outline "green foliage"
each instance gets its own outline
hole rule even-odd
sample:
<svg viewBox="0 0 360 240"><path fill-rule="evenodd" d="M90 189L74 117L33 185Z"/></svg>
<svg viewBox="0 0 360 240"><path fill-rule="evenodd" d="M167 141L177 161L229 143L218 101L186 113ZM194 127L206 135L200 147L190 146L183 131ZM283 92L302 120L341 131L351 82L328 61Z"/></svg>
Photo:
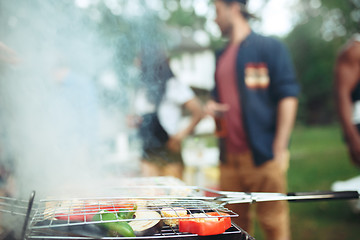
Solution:
<svg viewBox="0 0 360 240"><path fill-rule="evenodd" d="M360 15L360 4L355 5L356 0L342 1L331 0L327 1L322 1L321 7L313 10L310 6L309 0L301 1L303 12L298 13L302 20L284 40L288 45L292 55L297 73L298 79L302 87L302 92L300 98L300 102L298 118L299 121L306 124L328 124L336 121L336 113L334 105L333 90L333 73L334 65L339 48L346 42L347 38L354 33L359 31L359 24L353 18L358 12ZM337 18L332 19L336 14Z"/></svg>
<svg viewBox="0 0 360 240"><path fill-rule="evenodd" d="M206 21L206 18L201 16L197 16L194 10L184 10L183 8L179 7L178 9L172 12L170 17L167 21L168 25L186 26L190 27L194 29L203 29L203 27Z"/></svg>
<svg viewBox="0 0 360 240"><path fill-rule="evenodd" d="M335 113L332 98L332 72L335 56L335 50L328 51L332 48L332 44L323 40L322 39L318 30L320 23L319 18L317 18L312 21L298 26L290 33L286 40L292 55L298 78L301 85L302 91L300 98L300 107L299 116L300 120L308 124L321 123L327 123L333 121Z"/></svg>
<svg viewBox="0 0 360 240"><path fill-rule="evenodd" d="M359 25L360 17L360 1L358 0L347 0L343 1L333 0L323 0L322 2L323 6L329 9L339 9L342 13L342 19L341 23L347 31L347 36L350 36L352 33L360 31L360 23Z"/></svg>
<svg viewBox="0 0 360 240"><path fill-rule="evenodd" d="M178 27L176 28L181 29L183 27L187 27L193 32L197 30L204 30L206 31L205 25L207 20L206 16L201 16L197 15L194 9L185 9L180 5L182 4L178 4L179 7L174 11L168 11L170 12L170 16L169 18L166 22L168 25ZM220 48L224 46L224 44L223 40L215 37L210 33L208 31L207 34L210 40L210 43L208 47L215 50ZM209 5L211 1L213 0L209 0ZM178 3L181 0L177 0Z"/></svg>

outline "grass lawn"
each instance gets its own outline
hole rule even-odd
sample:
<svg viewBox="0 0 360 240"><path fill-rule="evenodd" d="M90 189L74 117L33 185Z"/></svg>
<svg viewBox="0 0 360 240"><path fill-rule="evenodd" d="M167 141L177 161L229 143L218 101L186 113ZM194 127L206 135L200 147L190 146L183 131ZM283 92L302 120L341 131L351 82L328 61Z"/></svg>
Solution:
<svg viewBox="0 0 360 240"><path fill-rule="evenodd" d="M290 168L288 173L289 187L289 192L302 192L324 190L331 190L331 185L336 181L346 180L354 177L360 175L360 170L352 165L347 154L345 145L342 139L340 128L336 124L335 126L317 127L296 127L292 135ZM328 240L353 240L360 239L360 214L353 213L347 201L341 200L334 200L330 201L298 202L290 202L292 239L295 240L317 240L321 239ZM264 239L257 225L255 237L258 240Z"/></svg>

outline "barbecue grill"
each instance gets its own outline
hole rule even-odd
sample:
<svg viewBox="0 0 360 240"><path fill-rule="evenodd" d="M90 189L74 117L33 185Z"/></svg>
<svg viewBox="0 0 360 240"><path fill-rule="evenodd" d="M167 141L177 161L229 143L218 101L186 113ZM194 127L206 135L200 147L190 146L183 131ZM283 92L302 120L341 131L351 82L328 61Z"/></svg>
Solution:
<svg viewBox="0 0 360 240"><path fill-rule="evenodd" d="M120 219L106 220L101 218L94 220L94 216L102 211L129 213L135 211L141 217L134 217L130 222L138 221L178 221L182 219L213 219L223 216L230 218L239 216L224 206L228 204L239 203L250 203L281 200L292 201L335 199L359 199L359 193L355 191L298 193L289 194L269 193L249 193L218 191L193 186L175 185L168 186L154 183L158 183L159 178L145 178L141 180L132 181L133 185L127 185L127 187L116 187L111 189L111 194L105 197L103 193L99 192L98 196L87 198L49 198L34 202L35 193L32 193L29 201L21 201L4 197L0 203L0 212L22 216L24 221L21 239L135 239L131 237L107 237L106 233L100 226L105 223L112 222L129 222L128 219ZM190 239L236 239L240 240L255 239L239 227L231 222L231 227L219 235L201 236L192 233L180 232L177 225L161 225L159 230L149 235L136 236L136 239L167 239L171 238ZM158 212L157 216L146 217L148 212ZM170 216L163 213L164 209L170 210L174 213ZM187 214L182 216L179 209L185 210ZM215 216L209 213L217 213Z"/></svg>

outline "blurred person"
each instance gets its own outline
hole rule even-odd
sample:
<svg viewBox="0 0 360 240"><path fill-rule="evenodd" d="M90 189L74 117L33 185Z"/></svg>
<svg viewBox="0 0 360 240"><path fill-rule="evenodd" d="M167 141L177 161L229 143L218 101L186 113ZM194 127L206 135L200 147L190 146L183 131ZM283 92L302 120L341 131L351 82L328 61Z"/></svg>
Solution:
<svg viewBox="0 0 360 240"><path fill-rule="evenodd" d="M96 150L98 142L99 116L97 88L92 78L77 69L74 69L68 61L69 56L58 53L55 62L54 67L51 74L54 81L53 92L51 99L53 107L47 113L49 121L56 127L54 131L58 136L55 140L61 148L62 152L67 152L69 158L75 158L74 165L79 163L79 169L84 164L91 165L96 156Z"/></svg>
<svg viewBox="0 0 360 240"><path fill-rule="evenodd" d="M288 146L297 111L299 87L296 81L293 66L288 51L282 43L275 39L257 34L250 27L248 20L254 16L246 10L247 0L215 0L216 14L216 21L224 37L229 39L227 46L216 56L215 88L212 92L212 98L207 104L207 113L213 116L222 128L218 133L220 148L220 189L227 191L252 192L270 192L287 193L287 171L290 157ZM267 240L287 240L291 239L288 203L284 201L256 203L256 215ZM236 204L228 207L240 215L233 221L246 231L253 233L250 204Z"/></svg>
<svg viewBox="0 0 360 240"><path fill-rule="evenodd" d="M12 161L10 160L7 152L5 152L4 143L5 142L1 141L0 152L0 196L5 196L9 197L14 195L15 183L13 177L13 170ZM1 79L7 79L8 70L13 66L20 63L21 61L16 52L5 44L0 41L0 73ZM1 137L6 134L6 130L1 122L1 128L0 133Z"/></svg>
<svg viewBox="0 0 360 240"><path fill-rule="evenodd" d="M133 118L137 123L139 135L143 144L142 148L143 152L141 164L141 171L143 176L172 176L181 179L183 178L184 164L181 153L182 145L182 141L192 132L203 116L203 111L200 102L190 87L179 81L174 75L169 65L169 61L163 50L150 45L145 47L137 60L137 64L141 69L141 87L137 90L134 106L138 117ZM190 112L191 118L187 126L182 129L179 125L182 115L183 107Z"/></svg>
<svg viewBox="0 0 360 240"><path fill-rule="evenodd" d="M13 197L15 190L15 183L13 175L14 171L13 168L13 164L8 155L4 146L4 142L0 141L1 142L0 149L0 197ZM16 52L2 42L0 40L0 79L6 81L8 71L10 67L20 63L20 60L17 55ZM4 236L6 232L5 228L6 230L4 218L0 211L0 236ZM6 133L6 129L4 128L2 119L0 123L1 127L0 131L1 139ZM0 198L0 202L2 201Z"/></svg>
<svg viewBox="0 0 360 240"><path fill-rule="evenodd" d="M349 153L352 161L356 166L360 167L360 34L357 33L343 46L338 55L335 67L335 92L337 109L344 136L346 140Z"/></svg>

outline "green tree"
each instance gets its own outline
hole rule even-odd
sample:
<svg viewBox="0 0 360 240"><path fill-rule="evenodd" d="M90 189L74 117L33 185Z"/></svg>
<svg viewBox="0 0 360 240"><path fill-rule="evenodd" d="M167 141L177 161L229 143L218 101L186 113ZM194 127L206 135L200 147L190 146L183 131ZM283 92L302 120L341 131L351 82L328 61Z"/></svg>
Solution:
<svg viewBox="0 0 360 240"><path fill-rule="evenodd" d="M354 32L360 32L359 18L360 20L360 1L356 0L337 1L333 0L322 1L316 0L304 0L299 3L299 23L288 35L285 40L288 45L293 57L299 81L302 87L302 93L300 99L299 116L299 120L306 124L325 124L334 122L336 118L333 95L333 70L338 50Z"/></svg>

